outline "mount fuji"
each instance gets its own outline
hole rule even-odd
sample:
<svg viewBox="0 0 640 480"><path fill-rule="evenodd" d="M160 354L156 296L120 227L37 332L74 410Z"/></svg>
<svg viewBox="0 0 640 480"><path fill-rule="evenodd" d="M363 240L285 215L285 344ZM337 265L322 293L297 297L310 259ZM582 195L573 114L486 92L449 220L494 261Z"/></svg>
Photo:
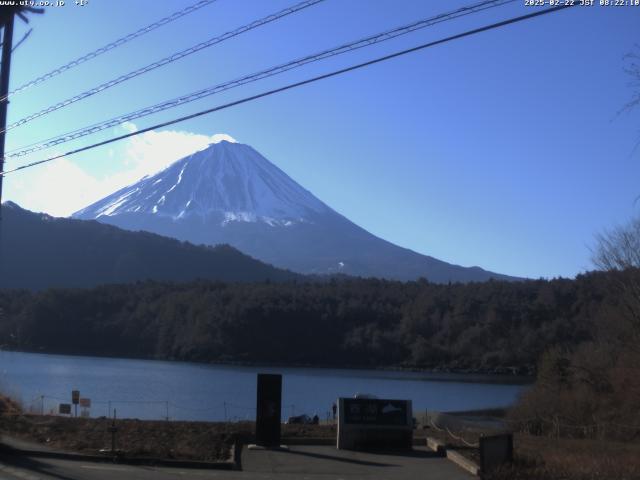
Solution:
<svg viewBox="0 0 640 480"><path fill-rule="evenodd" d="M349 275L407 280L423 277L433 282L482 281L492 278L511 280L515 278L490 272L477 267L464 267L447 263L395 245L373 235L333 210L297 183L250 146L225 140L177 161L162 171L114 193L73 214L76 219L93 220L134 231L143 230L197 244L213 245L226 243L262 261L305 274L328 274L343 273Z"/></svg>

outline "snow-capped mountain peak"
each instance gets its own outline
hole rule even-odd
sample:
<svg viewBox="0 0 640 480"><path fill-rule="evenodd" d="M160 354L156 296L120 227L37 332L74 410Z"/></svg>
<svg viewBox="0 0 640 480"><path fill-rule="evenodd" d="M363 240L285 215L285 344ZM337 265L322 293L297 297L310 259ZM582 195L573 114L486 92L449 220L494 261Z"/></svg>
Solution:
<svg viewBox="0 0 640 480"><path fill-rule="evenodd" d="M230 143L238 143L236 139L229 135L224 133L220 133L218 134L214 134L211 138L211 142L208 144L211 145L216 144L222 142L222 141L226 141Z"/></svg>
<svg viewBox="0 0 640 480"><path fill-rule="evenodd" d="M476 267L468 268L450 264L395 245L373 235L331 209L248 145L233 143L227 138L220 138L218 142L177 161L162 171L114 193L76 213L74 217L81 219L93 219L122 228L135 231L142 230L192 243L209 245L228 244L257 259L301 273L373 276L406 280L424 277L432 281L478 281L490 278L508 278Z"/></svg>
<svg viewBox="0 0 640 480"><path fill-rule="evenodd" d="M225 135L209 147L178 160L156 175L144 177L137 183L124 188L74 214L76 218L95 219L130 213L142 213L171 218L175 220L193 216L207 217L218 216L222 225L234 222L262 222L272 225L288 226L294 223L309 221L313 214L326 212L331 209L294 181L250 146L238 143L230 136Z"/></svg>

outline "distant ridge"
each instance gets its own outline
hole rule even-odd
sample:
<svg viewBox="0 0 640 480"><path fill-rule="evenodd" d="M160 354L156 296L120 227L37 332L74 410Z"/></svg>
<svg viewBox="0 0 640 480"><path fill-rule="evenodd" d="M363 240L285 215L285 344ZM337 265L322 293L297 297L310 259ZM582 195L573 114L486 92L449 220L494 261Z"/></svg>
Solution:
<svg viewBox="0 0 640 480"><path fill-rule="evenodd" d="M198 246L144 232L135 233L99 223L52 217L48 215L28 211L11 202L3 203L3 225L0 249L0 288L11 288L42 289L52 287L88 287L111 283L127 283L149 279L180 282L198 279L238 282L259 281L281 281L297 279L302 276L260 262L227 245L214 247Z"/></svg>
<svg viewBox="0 0 640 480"><path fill-rule="evenodd" d="M451 264L395 245L371 234L333 210L289 177L250 146L225 140L177 161L161 172L120 190L75 213L72 218L98 221L134 231L143 230L199 244L229 244L256 258L274 265L305 274L327 274L342 273L347 275L405 280L413 280L422 277L435 282L455 282L484 281L489 279L516 280L516 278L487 271L479 267L464 267Z"/></svg>

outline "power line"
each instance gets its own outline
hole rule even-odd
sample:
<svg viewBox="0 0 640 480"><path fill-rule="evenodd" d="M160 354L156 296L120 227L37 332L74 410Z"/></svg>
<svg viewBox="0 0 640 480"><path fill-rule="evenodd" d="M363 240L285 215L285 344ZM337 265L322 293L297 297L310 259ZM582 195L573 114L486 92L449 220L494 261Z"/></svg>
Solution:
<svg viewBox="0 0 640 480"><path fill-rule="evenodd" d="M443 22L513 2L516 0L486 0L481 2L446 13L431 17L367 37L307 56L273 67L166 101L86 127L15 149L5 158L17 158L98 132L114 126L188 103L228 90L292 70L308 64L379 43Z"/></svg>
<svg viewBox="0 0 640 480"><path fill-rule="evenodd" d="M33 28L30 28L17 43L13 46L12 51L12 53L28 38L33 31Z"/></svg>
<svg viewBox="0 0 640 480"><path fill-rule="evenodd" d="M218 0L199 0L198 2L159 20L136 31L118 39L106 45L73 60L43 75L24 84L5 95L0 97L0 102L5 102L9 96L14 95L60 74L126 43L136 38L174 21L180 18L212 3Z"/></svg>
<svg viewBox="0 0 640 480"><path fill-rule="evenodd" d="M2 176L56 160L68 156L76 154L144 133L232 107L299 87L366 67L428 48L462 38L523 21L572 7L572 3L555 7L549 8L470 30L434 41L387 55L371 60L297 82L218 106L151 126L131 133L125 134L57 155L8 170L0 172L0 176Z"/></svg>
<svg viewBox="0 0 640 480"><path fill-rule="evenodd" d="M99 85L23 118L7 126L5 132L38 118L101 92L138 76L174 62L192 54L264 25L322 2L326 0L305 0L299 3L238 28L234 30L212 38L166 57Z"/></svg>

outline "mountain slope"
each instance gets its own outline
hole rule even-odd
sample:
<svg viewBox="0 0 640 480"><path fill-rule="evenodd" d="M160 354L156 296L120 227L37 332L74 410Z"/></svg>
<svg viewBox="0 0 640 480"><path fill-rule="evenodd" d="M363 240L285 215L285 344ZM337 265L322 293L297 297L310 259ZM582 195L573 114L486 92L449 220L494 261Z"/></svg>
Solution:
<svg viewBox="0 0 640 480"><path fill-rule="evenodd" d="M302 273L326 274L339 272L344 274L406 280L423 277L436 282L461 281L482 281L490 278L503 279L512 278L475 267L468 268L450 264L394 245L367 232L330 208L294 181L250 146L223 141L175 162L163 171L120 190L74 214L76 219L93 219L130 230L144 230L199 244L213 245L227 243L260 260Z"/></svg>
<svg viewBox="0 0 640 480"><path fill-rule="evenodd" d="M261 222L271 225L284 225L289 221L300 221L315 214L327 213L331 210L249 146L223 141L172 164L164 171L152 177L145 177L134 185L125 188L76 213L74 217L83 219L92 218L115 217L132 212L139 215L151 214L155 216L177 220L193 216L206 217L216 212L222 215L221 223L236 222Z"/></svg>
<svg viewBox="0 0 640 480"><path fill-rule="evenodd" d="M87 287L109 283L125 283L148 279L170 281L184 281L198 279L233 281L291 280L300 277L295 274L272 267L247 256L226 245L214 247L197 246L145 232L134 233L96 222L57 218L24 210L15 204L8 202L3 204L2 233L0 248L0 288L17 288L40 289L51 287Z"/></svg>

